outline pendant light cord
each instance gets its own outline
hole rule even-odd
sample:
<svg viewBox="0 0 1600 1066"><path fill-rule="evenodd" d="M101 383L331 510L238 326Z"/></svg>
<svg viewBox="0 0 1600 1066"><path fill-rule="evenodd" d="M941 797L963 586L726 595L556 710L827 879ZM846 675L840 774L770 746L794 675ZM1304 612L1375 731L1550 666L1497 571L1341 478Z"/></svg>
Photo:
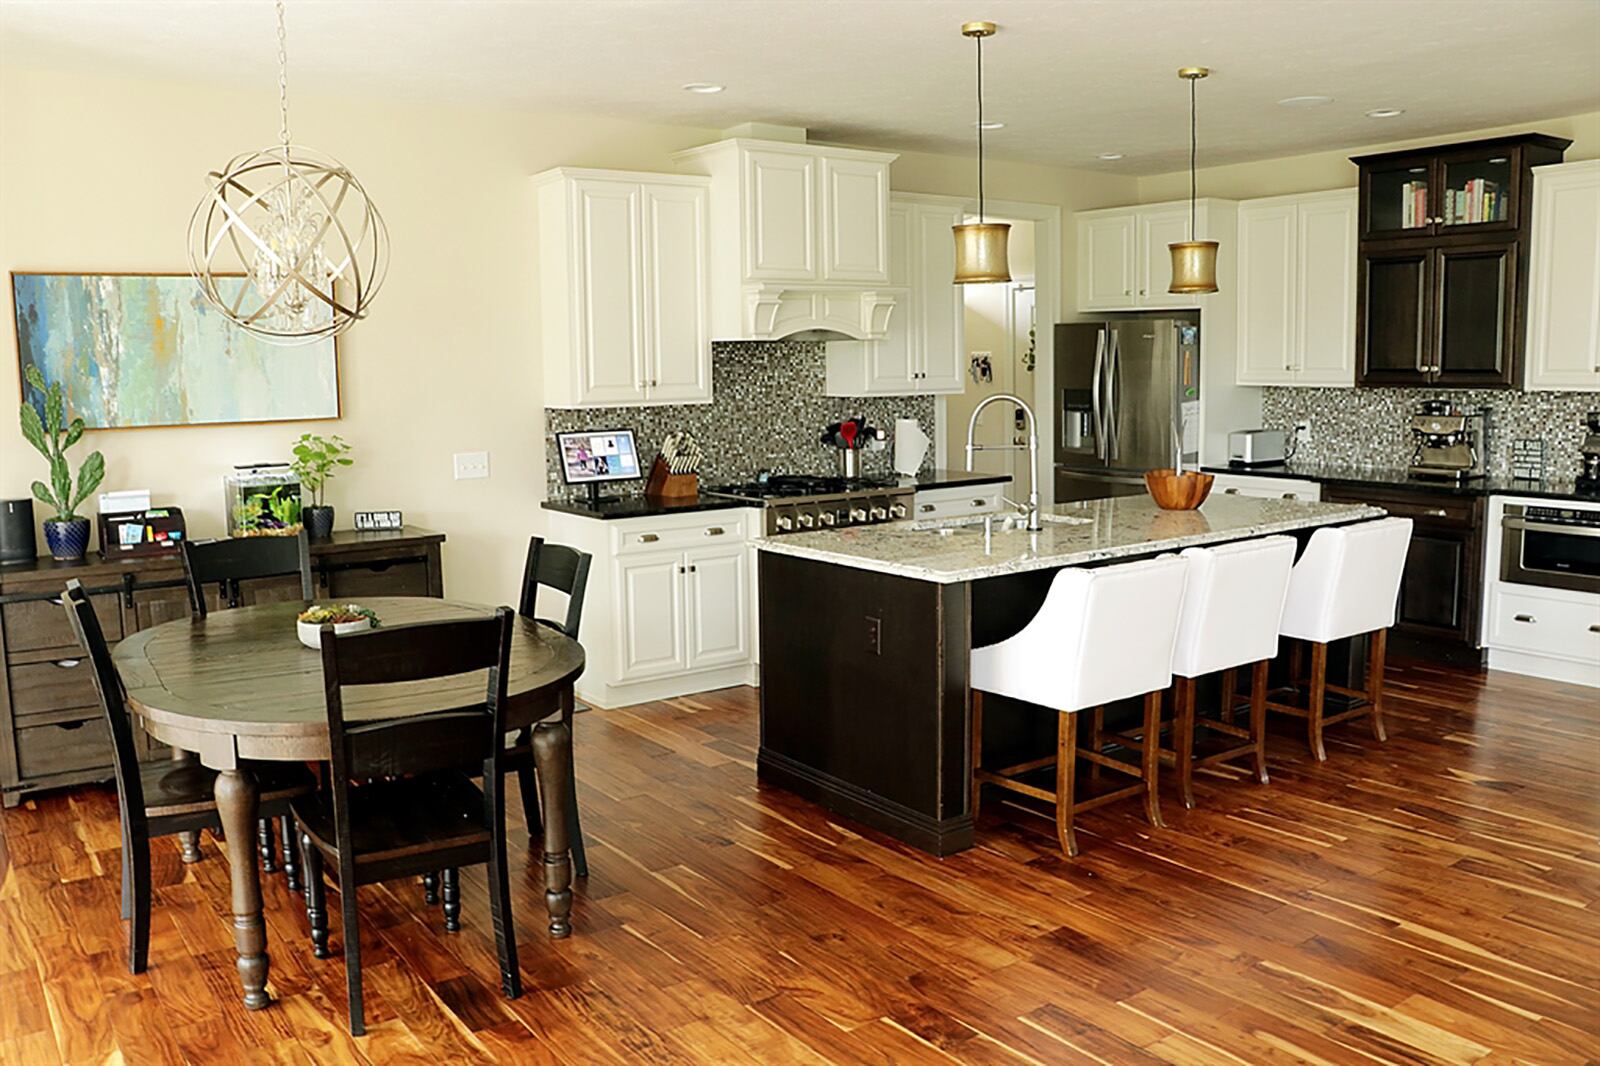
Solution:
<svg viewBox="0 0 1600 1066"><path fill-rule="evenodd" d="M1197 182L1196 170L1197 150L1197 125L1196 78L1188 78L1191 89L1191 158L1190 162L1191 178L1191 231L1189 237L1191 241L1197 239L1196 216Z"/></svg>
<svg viewBox="0 0 1600 1066"><path fill-rule="evenodd" d="M278 50L277 57L279 69L280 113L280 141L287 158L290 139L287 88L287 71L285 9L284 0L277 0L276 7Z"/></svg>
<svg viewBox="0 0 1600 1066"><path fill-rule="evenodd" d="M978 192L979 196L979 224L983 224L985 220L984 169L984 133L983 100L982 35L975 37L977 48L976 81L977 95Z"/></svg>

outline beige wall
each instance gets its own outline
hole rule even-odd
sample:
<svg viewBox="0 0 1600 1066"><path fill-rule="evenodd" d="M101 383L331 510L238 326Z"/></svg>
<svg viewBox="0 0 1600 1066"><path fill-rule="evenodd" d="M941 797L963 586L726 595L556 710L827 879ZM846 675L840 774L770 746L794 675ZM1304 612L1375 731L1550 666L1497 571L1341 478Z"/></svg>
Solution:
<svg viewBox="0 0 1600 1066"><path fill-rule="evenodd" d="M342 433L355 447L356 464L329 486L343 526L354 509L401 508L410 523L446 531L446 588L455 597L504 602L516 585L527 535L542 528L544 469L534 246L536 226L527 176L557 164L670 171L670 152L714 139L715 131L582 116L388 104L300 96L295 100L294 140L335 153L361 177L388 221L394 246L390 274L368 320L340 339L344 416L339 422L90 432L75 458L97 447L107 458L106 488L150 488L159 502L182 506L198 537L222 533L221 478L231 465L286 456L290 440L304 430ZM0 45L0 271L180 271L185 269L185 232L206 172L242 150L264 147L276 135L275 94L108 74L89 68L30 68ZM1132 200L1133 180L998 162L990 168L990 196L1058 204L1064 211ZM4 322L0 334L0 496L26 495L43 462L21 439L14 413L19 402L14 331ZM893 169L896 188L949 195L968 194L974 178L971 159L909 154ZM489 450L491 478L458 482L452 479L452 452Z"/></svg>
<svg viewBox="0 0 1600 1066"><path fill-rule="evenodd" d="M1198 174L1199 195L1239 199L1353 187L1357 181L1357 167L1348 161L1351 156L1407 148L1529 132L1537 132L1570 139L1573 143L1564 157L1570 161L1600 157L1600 111L1586 114L1520 123L1516 125L1350 147L1346 149L1255 162L1199 169ZM1187 198L1190 190L1187 170L1137 179L1138 203L1153 203Z"/></svg>

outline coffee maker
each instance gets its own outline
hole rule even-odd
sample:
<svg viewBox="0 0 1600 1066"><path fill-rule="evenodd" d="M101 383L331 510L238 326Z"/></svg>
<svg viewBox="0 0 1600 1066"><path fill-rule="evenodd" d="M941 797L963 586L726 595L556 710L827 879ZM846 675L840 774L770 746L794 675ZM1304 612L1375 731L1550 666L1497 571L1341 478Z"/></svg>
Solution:
<svg viewBox="0 0 1600 1066"><path fill-rule="evenodd" d="M1417 407L1410 421L1414 442L1414 452L1409 471L1413 477L1452 480L1461 480L1485 476L1487 469L1487 410L1468 411L1457 407L1450 401L1442 398L1422 401Z"/></svg>
<svg viewBox="0 0 1600 1066"><path fill-rule="evenodd" d="M1580 448L1580 469L1576 484L1579 490L1588 493L1600 493L1600 409L1588 412L1585 422L1587 434Z"/></svg>

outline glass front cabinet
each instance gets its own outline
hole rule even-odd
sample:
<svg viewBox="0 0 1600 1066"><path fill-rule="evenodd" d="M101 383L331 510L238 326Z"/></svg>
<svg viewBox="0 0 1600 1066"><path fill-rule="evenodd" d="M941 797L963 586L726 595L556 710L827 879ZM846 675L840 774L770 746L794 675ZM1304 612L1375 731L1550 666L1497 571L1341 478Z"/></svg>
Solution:
<svg viewBox="0 0 1600 1066"><path fill-rule="evenodd" d="M1532 184L1531 167L1560 162L1569 140L1530 133L1519 136L1354 158L1360 170L1360 263L1358 271L1358 383L1363 385L1512 386L1517 382L1523 334Z"/></svg>

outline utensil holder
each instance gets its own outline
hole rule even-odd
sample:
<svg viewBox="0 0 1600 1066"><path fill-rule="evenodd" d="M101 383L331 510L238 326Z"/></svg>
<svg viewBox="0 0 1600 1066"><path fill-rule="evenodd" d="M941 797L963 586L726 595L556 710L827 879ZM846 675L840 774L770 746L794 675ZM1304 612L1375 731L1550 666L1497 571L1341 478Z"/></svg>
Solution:
<svg viewBox="0 0 1600 1066"><path fill-rule="evenodd" d="M1165 510L1193 510L1199 508L1210 492L1214 479L1213 475L1192 471L1176 471L1170 467L1146 471L1143 476L1149 493L1159 507Z"/></svg>
<svg viewBox="0 0 1600 1066"><path fill-rule="evenodd" d="M861 458L860 451L856 449L839 449L840 461L840 476L846 479L858 479L861 475Z"/></svg>

